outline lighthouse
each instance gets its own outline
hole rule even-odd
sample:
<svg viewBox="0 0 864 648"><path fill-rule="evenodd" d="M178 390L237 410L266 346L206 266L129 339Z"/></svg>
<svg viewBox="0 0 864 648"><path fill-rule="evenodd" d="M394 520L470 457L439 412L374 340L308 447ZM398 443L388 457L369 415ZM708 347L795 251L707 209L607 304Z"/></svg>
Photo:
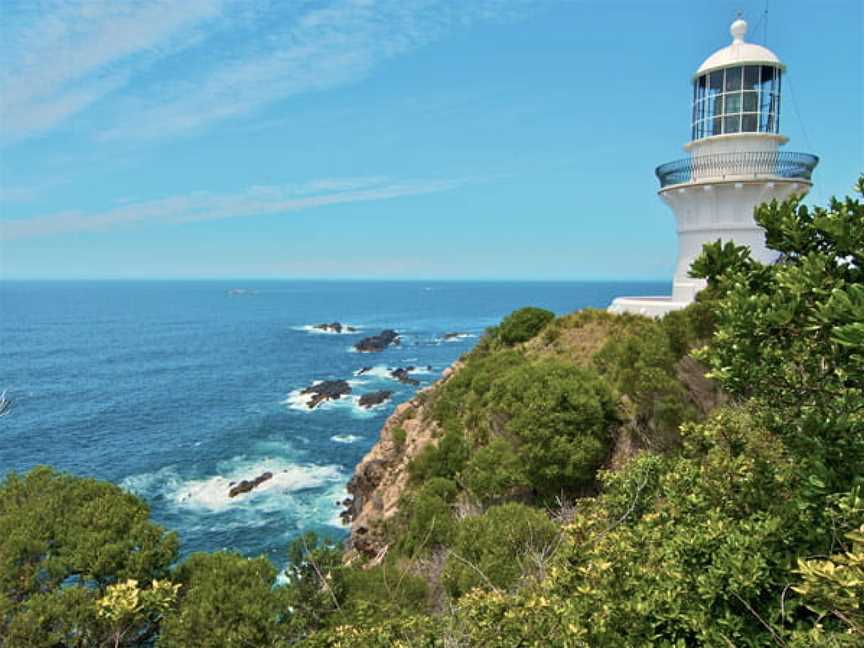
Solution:
<svg viewBox="0 0 864 648"><path fill-rule="evenodd" d="M689 157L660 165L655 171L660 184L659 196L673 210L677 222L678 254L671 297L618 297L608 309L616 313L630 312L654 317L688 306L706 283L688 276L690 265L700 255L703 245L719 239L749 246L753 258L765 263L773 262L777 255L766 248L763 230L754 222L754 208L763 203L805 194L812 186L811 175L819 159L813 155L780 150L789 140L780 133L782 83L785 67L778 57L767 48L746 41L747 23L739 17L731 25L732 42L707 58L693 75L691 140L683 146Z"/></svg>

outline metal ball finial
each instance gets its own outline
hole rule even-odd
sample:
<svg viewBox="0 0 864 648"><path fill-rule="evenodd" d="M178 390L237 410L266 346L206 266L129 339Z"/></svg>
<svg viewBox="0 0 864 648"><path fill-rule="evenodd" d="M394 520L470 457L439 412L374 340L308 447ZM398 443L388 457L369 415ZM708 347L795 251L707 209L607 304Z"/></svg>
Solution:
<svg viewBox="0 0 864 648"><path fill-rule="evenodd" d="M739 43L744 41L744 37L747 31L748 25L746 21L742 19L740 10L736 19L732 24L730 28L730 32L733 37L733 42Z"/></svg>

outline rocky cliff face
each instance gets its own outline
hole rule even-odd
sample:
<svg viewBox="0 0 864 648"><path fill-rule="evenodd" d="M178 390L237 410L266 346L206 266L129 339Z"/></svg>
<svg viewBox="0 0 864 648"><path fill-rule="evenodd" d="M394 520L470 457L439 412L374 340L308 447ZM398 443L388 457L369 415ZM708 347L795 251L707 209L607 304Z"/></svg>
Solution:
<svg viewBox="0 0 864 648"><path fill-rule="evenodd" d="M425 394L450 378L461 366L458 362L443 372L441 379L432 386L417 393L414 398L398 406L394 412L384 424L377 442L357 466L347 487L352 499L341 516L352 525L347 549L373 557L386 548L380 532L381 524L397 512L399 499L406 490L409 478L408 465L428 444L437 442L438 425L425 413Z"/></svg>

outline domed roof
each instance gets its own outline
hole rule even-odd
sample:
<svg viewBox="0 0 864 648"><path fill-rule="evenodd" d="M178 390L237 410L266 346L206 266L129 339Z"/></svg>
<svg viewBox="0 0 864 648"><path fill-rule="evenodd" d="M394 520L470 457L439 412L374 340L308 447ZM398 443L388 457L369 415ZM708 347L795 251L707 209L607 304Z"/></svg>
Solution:
<svg viewBox="0 0 864 648"><path fill-rule="evenodd" d="M731 24L730 31L733 37L733 42L728 46L717 51L707 58L697 70L696 76L712 70L736 65L751 64L767 64L785 68L779 58L770 50L762 46L744 41L748 25L743 19L739 18Z"/></svg>

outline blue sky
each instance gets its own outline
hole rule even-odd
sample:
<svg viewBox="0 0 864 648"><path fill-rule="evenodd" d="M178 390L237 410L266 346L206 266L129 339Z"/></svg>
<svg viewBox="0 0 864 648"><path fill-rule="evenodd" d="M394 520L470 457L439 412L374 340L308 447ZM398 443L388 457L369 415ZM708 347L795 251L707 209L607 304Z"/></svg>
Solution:
<svg viewBox="0 0 864 648"><path fill-rule="evenodd" d="M864 4L858 0L769 0L761 0L562 0L194 0L155 2L5 0L0 7L0 278L194 278L274 277L613 279L670 279L675 261L674 219L656 194L655 165L684 156L681 147L689 137L690 77L704 58L730 41L728 26L739 8L751 25L747 39L767 45L788 65L780 130L791 139L786 148L821 156L810 201L847 194L864 163Z"/></svg>

